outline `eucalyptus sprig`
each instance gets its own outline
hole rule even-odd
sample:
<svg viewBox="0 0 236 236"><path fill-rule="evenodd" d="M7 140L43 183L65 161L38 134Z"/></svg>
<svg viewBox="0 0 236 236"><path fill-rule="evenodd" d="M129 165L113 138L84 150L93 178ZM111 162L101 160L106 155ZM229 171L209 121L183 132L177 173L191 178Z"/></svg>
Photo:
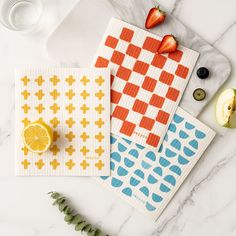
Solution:
<svg viewBox="0 0 236 236"><path fill-rule="evenodd" d="M88 236L109 236L105 234L99 229L95 228L90 224L79 214L74 213L74 211L69 205L67 199L60 194L56 192L49 192L50 197L55 200L53 203L53 205L57 205L59 210L65 215L64 218L64 219L66 223L75 225L75 230L77 231L86 232Z"/></svg>

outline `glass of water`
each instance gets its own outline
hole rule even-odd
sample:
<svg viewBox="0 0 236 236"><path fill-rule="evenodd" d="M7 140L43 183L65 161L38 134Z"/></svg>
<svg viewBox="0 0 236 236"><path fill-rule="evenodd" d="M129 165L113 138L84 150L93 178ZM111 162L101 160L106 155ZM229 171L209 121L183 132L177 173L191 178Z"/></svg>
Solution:
<svg viewBox="0 0 236 236"><path fill-rule="evenodd" d="M18 31L22 31L22 32L31 30L39 23L42 13L42 4L41 0L0 0L0 22L6 27L11 30Z"/></svg>

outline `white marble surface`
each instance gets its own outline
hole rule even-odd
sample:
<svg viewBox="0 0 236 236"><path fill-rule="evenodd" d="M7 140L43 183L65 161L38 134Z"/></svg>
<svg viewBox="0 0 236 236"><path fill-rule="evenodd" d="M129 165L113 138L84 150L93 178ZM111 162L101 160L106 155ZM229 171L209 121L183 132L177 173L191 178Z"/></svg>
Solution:
<svg viewBox="0 0 236 236"><path fill-rule="evenodd" d="M192 172L158 221L154 223L134 210L120 199L97 184L93 179L87 178L15 178L14 173L14 68L28 66L61 66L48 57L45 48L45 42L49 34L67 13L77 0L55 0L45 1L45 19L42 30L37 33L26 35L10 32L0 26L0 105L1 109L0 124L0 187L1 191L0 198L0 236L68 236L81 235L64 223L62 217L55 208L51 206L51 202L46 193L51 190L59 191L70 197L75 207L92 222L100 226L108 233L113 236L189 236L236 236L236 190L235 186L236 172L236 148L235 144L236 130L226 130L217 126L214 119L214 100L209 104L200 117L201 120L218 131L218 135L212 144ZM211 43L229 58L232 64L233 71L231 77L224 87L236 87L236 76L234 70L236 66L236 4L235 0L175 0L162 0L159 2L186 24Z"/></svg>

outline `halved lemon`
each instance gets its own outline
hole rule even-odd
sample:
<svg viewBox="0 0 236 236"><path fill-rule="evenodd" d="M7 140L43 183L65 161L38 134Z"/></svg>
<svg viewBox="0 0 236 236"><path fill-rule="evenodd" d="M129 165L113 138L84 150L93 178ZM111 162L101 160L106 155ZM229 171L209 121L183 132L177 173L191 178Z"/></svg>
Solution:
<svg viewBox="0 0 236 236"><path fill-rule="evenodd" d="M53 135L52 130L48 125L43 122L39 121L37 121L30 124L24 128L22 133L23 141L26 147L31 151L35 153L41 153L45 152L49 148L51 144L53 139Z"/></svg>

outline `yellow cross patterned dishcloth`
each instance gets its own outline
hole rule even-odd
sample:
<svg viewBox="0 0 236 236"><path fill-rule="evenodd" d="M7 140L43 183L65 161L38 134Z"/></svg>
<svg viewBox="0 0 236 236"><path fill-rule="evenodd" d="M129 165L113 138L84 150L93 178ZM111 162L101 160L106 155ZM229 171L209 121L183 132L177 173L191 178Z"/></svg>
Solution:
<svg viewBox="0 0 236 236"><path fill-rule="evenodd" d="M41 69L19 70L16 73L16 145L15 149L16 161L16 175L23 176L38 176L42 175L53 176L103 176L110 175L110 73L109 69L98 69L94 68L82 69L70 68L72 69ZM23 128L30 123L38 120L45 121L53 130L53 142L49 150L42 154L36 154L31 152L24 146L21 135Z"/></svg>

